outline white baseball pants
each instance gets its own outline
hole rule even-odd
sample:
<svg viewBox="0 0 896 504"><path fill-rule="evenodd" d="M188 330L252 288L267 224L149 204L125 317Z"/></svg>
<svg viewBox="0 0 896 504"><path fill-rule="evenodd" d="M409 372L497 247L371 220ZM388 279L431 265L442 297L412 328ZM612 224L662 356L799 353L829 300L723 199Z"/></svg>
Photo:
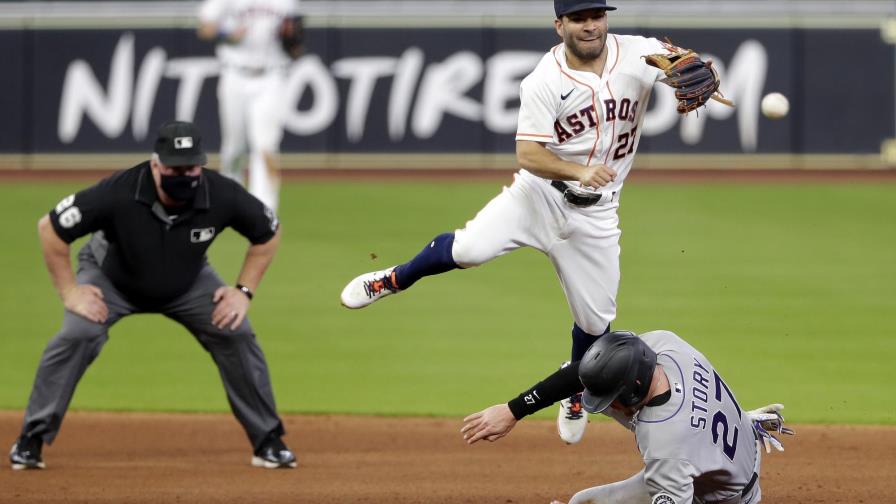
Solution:
<svg viewBox="0 0 896 504"><path fill-rule="evenodd" d="M454 261L463 268L476 266L524 246L532 247L546 254L554 265L576 324L587 333L601 335L616 315L616 299L620 277L620 232L617 213L618 202L582 208L567 203L560 192L550 185L549 181L522 171L516 174L513 184L493 199L462 229L456 231L452 252Z"/></svg>

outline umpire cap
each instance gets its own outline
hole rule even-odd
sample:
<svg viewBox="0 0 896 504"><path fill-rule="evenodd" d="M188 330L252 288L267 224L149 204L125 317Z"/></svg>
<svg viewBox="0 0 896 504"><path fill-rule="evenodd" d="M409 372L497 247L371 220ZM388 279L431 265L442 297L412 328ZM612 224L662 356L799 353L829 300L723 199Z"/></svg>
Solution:
<svg viewBox="0 0 896 504"><path fill-rule="evenodd" d="M202 148L201 141L201 135L198 128L193 123L182 121L171 121L162 125L159 130L154 152L158 155L161 162L168 166L204 166L207 162L207 157Z"/></svg>
<svg viewBox="0 0 896 504"><path fill-rule="evenodd" d="M588 1L574 0L554 0L554 8L557 19L559 19L564 15L584 10L591 9L616 10L616 7L609 6L606 4L606 0Z"/></svg>
<svg viewBox="0 0 896 504"><path fill-rule="evenodd" d="M656 353L642 340L631 332L620 331L609 333L600 337L586 352L579 365L579 377L585 388L582 400L583 409L591 413L603 412L617 398L623 406L630 407L635 406L645 398L649 390L656 363Z"/></svg>

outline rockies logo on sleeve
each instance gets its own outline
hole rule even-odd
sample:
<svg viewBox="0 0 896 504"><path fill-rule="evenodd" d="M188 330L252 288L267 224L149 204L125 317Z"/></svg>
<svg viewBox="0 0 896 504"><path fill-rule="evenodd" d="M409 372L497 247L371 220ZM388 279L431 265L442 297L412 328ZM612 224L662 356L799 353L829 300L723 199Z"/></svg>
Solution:
<svg viewBox="0 0 896 504"><path fill-rule="evenodd" d="M652 499L652 504L677 504L673 497L665 493L660 493Z"/></svg>

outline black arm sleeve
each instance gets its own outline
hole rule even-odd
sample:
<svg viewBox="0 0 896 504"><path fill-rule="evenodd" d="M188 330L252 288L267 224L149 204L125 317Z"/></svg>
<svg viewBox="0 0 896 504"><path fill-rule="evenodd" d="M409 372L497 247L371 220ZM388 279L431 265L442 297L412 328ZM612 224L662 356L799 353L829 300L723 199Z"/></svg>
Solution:
<svg viewBox="0 0 896 504"><path fill-rule="evenodd" d="M584 390L583 386L578 376L579 361L575 361L551 375L522 393L517 397L509 401L508 405L515 419L519 420L526 416L531 414Z"/></svg>

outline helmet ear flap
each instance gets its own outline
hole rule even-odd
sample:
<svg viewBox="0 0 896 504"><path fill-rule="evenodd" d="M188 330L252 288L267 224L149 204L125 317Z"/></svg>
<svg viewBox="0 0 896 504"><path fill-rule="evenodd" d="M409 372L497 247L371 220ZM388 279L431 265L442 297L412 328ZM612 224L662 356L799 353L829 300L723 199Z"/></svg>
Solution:
<svg viewBox="0 0 896 504"><path fill-rule="evenodd" d="M626 407L632 407L638 404L641 400L641 394L637 393L641 386L640 381L636 380L633 386L626 386L617 398L622 405Z"/></svg>

